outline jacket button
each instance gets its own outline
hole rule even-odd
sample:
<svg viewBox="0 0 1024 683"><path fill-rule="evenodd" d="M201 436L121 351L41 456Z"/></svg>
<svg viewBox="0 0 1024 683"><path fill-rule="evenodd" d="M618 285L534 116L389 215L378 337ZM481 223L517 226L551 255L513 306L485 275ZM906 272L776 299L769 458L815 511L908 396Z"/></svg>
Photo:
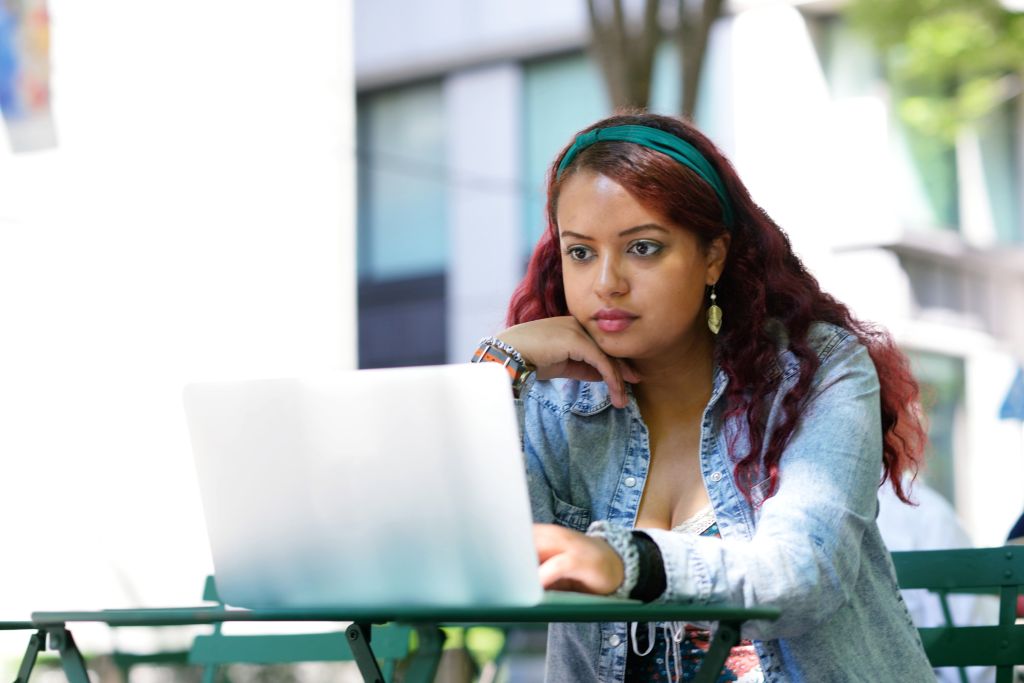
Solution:
<svg viewBox="0 0 1024 683"><path fill-rule="evenodd" d="M618 634L614 634L609 637L608 642L611 647L616 647L620 644L621 640Z"/></svg>
<svg viewBox="0 0 1024 683"><path fill-rule="evenodd" d="M722 478L722 474L721 473L716 471L716 472L712 473L710 476L711 481L718 483Z"/></svg>
<svg viewBox="0 0 1024 683"><path fill-rule="evenodd" d="M635 477L630 476L626 478L625 478L624 482L625 486L629 487L633 487L636 485L637 481Z"/></svg>

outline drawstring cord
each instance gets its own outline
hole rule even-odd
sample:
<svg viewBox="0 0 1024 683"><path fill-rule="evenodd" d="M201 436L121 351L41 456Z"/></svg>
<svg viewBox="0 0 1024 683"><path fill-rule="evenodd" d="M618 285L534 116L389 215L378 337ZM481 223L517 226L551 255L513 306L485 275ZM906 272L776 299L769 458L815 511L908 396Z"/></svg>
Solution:
<svg viewBox="0 0 1024 683"><path fill-rule="evenodd" d="M666 670L672 683L677 683L682 680L682 661L680 643L682 642L685 632L685 625L680 622L668 622L663 625L663 632L666 643ZM675 675L673 679L672 675L673 670ZM670 658L670 653L674 656Z"/></svg>
<svg viewBox="0 0 1024 683"><path fill-rule="evenodd" d="M648 649L640 653L637 638L637 631L638 623L634 622L630 624L630 630L633 650L636 655L643 657L647 655L653 650L655 639L655 624L651 622L647 622L648 634Z"/></svg>
<svg viewBox="0 0 1024 683"><path fill-rule="evenodd" d="M665 642L665 667L670 683L679 683L682 679L682 657L680 645L685 636L685 624L681 622L664 622L661 626ZM647 623L647 650L641 653L638 641L637 634L638 623L632 622L630 626L630 634L632 647L635 654L641 657L647 656L654 648L657 624L651 622Z"/></svg>

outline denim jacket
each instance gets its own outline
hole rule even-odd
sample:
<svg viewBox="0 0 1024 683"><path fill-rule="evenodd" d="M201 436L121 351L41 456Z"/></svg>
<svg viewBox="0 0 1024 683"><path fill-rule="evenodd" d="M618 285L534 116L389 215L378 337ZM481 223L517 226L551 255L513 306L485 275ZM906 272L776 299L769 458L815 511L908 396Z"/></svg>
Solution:
<svg viewBox="0 0 1024 683"><path fill-rule="evenodd" d="M761 474L750 505L735 482L727 442L734 436L739 455L747 453L745 419L723 417L726 374L716 367L711 397L702 416L699 459L703 481L715 513L721 538L697 536L662 530L647 530L663 554L668 585L662 601L689 600L778 607L782 616L776 621L751 621L744 626L741 637L753 640L767 681L934 681L934 675L897 589L893 567L875 522L882 449L878 378L868 352L850 332L830 325L816 324L808 337L820 360L807 406L781 459L778 491L766 500L767 475ZM650 462L648 432L632 394L626 409L612 407L605 383L556 380L535 382L518 403L532 509L536 522L551 522L583 531L591 521L604 519L628 527L634 526ZM629 645L627 623L552 624L549 631L547 680L622 682ZM769 428L782 418L782 395L797 380L798 366L783 337L775 369L782 377L770 401Z"/></svg>

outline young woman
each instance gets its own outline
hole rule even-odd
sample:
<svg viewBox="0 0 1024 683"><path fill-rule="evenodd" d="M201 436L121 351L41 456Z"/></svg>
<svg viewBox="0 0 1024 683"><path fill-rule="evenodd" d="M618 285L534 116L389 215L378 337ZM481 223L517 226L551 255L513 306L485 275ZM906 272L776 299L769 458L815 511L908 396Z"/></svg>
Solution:
<svg viewBox="0 0 1024 683"><path fill-rule="evenodd" d="M886 479L904 501L901 474L914 467L925 437L915 410L917 388L904 359L887 334L856 321L844 306L823 292L795 255L784 233L752 200L731 165L694 127L673 118L641 114L613 116L586 129L554 161L548 183L548 228L511 303L508 329L483 341L474 358L507 362L520 411L542 581L546 587L659 600L723 601L780 608L779 621L749 623L727 663L726 681L935 681L915 630L899 597L888 553L875 526L877 488ZM693 625L553 624L549 630L548 679L554 681L620 681L687 680L700 662L709 634Z"/></svg>

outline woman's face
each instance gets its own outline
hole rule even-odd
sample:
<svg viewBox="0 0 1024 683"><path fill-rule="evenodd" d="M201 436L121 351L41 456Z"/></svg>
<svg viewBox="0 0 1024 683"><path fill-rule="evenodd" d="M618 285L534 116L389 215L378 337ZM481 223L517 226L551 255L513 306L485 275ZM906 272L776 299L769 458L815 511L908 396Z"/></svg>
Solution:
<svg viewBox="0 0 1024 683"><path fill-rule="evenodd" d="M720 276L727 249L727 238L717 238L705 250L694 233L686 230L640 204L619 184L603 175L583 170L566 181L558 198L557 221L559 229L564 288L569 311L609 356L643 361L685 353L701 336L710 334L702 314L706 286L715 283Z"/></svg>

